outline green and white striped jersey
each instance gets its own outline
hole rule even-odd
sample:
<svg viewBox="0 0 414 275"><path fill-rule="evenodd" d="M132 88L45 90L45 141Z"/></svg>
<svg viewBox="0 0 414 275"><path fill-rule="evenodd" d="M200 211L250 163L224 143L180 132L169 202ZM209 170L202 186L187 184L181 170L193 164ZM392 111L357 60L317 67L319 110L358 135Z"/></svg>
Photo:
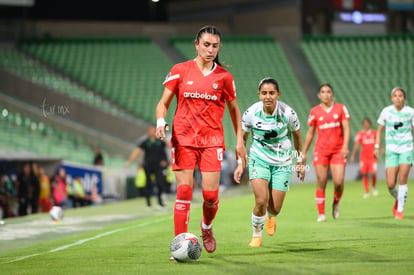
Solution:
<svg viewBox="0 0 414 275"><path fill-rule="evenodd" d="M408 106L404 106L399 112L395 108L393 104L384 108L380 114L377 123L385 127L385 136L386 150L396 153L402 153L413 149L413 138L412 129L414 126L414 109Z"/></svg>
<svg viewBox="0 0 414 275"><path fill-rule="evenodd" d="M250 159L259 159L266 162L270 165L277 166L290 165L292 161L292 145L290 133L300 129L300 123L296 113L293 109L283 102L278 101L275 109L272 115L266 115L263 110L263 104L261 101L254 104L245 111L242 118L242 129L246 132L252 132L253 140L250 151Z"/></svg>

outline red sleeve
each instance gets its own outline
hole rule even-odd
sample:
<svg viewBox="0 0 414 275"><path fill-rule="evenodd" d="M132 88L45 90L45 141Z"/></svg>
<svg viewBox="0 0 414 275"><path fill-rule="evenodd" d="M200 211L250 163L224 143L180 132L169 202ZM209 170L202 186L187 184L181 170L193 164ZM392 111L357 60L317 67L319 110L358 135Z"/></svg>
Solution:
<svg viewBox="0 0 414 275"><path fill-rule="evenodd" d="M342 105L342 115L343 113L342 119L345 120L349 120L350 118L349 112L348 111L345 105Z"/></svg>
<svg viewBox="0 0 414 275"><path fill-rule="evenodd" d="M230 73L227 73L227 75L225 79L224 88L224 99L227 101L231 101L236 99L236 89L233 77Z"/></svg>
<svg viewBox="0 0 414 275"><path fill-rule="evenodd" d="M309 115L308 120L308 125L312 126L316 126L316 117L315 110L316 109L312 108Z"/></svg>
<svg viewBox="0 0 414 275"><path fill-rule="evenodd" d="M174 93L176 93L178 90L179 84L182 78L183 77L180 69L178 65L174 65L169 73L166 77L163 83L163 85Z"/></svg>

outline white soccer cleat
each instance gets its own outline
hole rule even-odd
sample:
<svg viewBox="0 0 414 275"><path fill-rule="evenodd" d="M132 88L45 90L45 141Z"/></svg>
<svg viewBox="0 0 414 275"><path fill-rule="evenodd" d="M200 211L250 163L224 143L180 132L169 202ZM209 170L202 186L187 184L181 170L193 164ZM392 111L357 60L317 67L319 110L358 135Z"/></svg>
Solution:
<svg viewBox="0 0 414 275"><path fill-rule="evenodd" d="M339 204L333 204L332 214L334 219L338 219L339 217Z"/></svg>
<svg viewBox="0 0 414 275"><path fill-rule="evenodd" d="M373 194L374 196L378 196L378 192L377 188L373 188Z"/></svg>
<svg viewBox="0 0 414 275"><path fill-rule="evenodd" d="M323 214L322 214L318 216L317 221L318 222L325 222L326 220L326 216Z"/></svg>
<svg viewBox="0 0 414 275"><path fill-rule="evenodd" d="M363 199L366 199L370 197L370 194L369 193L365 193L363 196Z"/></svg>

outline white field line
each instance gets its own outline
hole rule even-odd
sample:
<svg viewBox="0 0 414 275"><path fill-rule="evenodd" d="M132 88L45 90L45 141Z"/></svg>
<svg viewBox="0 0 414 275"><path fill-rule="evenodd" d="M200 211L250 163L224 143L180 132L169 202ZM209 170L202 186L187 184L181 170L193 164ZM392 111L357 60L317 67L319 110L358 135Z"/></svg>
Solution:
<svg viewBox="0 0 414 275"><path fill-rule="evenodd" d="M11 263L21 261L29 258L55 252L61 251L71 247L83 244L90 241L94 240L123 231L132 229L146 226L165 221L166 220L172 218L170 217L164 217L154 221L141 223L136 225L118 229L109 231L95 235L95 236L84 239L79 240L75 242L65 245L40 253L36 253L24 256L19 257L13 260L7 261L0 264L4 264Z"/></svg>

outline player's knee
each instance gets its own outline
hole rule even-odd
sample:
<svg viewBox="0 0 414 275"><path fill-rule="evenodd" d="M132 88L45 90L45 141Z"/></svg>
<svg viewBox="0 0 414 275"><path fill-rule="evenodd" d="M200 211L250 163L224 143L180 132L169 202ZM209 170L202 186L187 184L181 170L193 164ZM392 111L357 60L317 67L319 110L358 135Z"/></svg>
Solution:
<svg viewBox="0 0 414 275"><path fill-rule="evenodd" d="M177 200L190 200L192 196L192 190L191 186L185 185L181 185L177 187Z"/></svg>
<svg viewBox="0 0 414 275"><path fill-rule="evenodd" d="M209 203L217 203L219 199L218 190L213 191L209 191L203 190L203 195L204 201L208 202Z"/></svg>
<svg viewBox="0 0 414 275"><path fill-rule="evenodd" d="M256 205L258 209L262 210L266 210L268 202L266 198L256 198Z"/></svg>

